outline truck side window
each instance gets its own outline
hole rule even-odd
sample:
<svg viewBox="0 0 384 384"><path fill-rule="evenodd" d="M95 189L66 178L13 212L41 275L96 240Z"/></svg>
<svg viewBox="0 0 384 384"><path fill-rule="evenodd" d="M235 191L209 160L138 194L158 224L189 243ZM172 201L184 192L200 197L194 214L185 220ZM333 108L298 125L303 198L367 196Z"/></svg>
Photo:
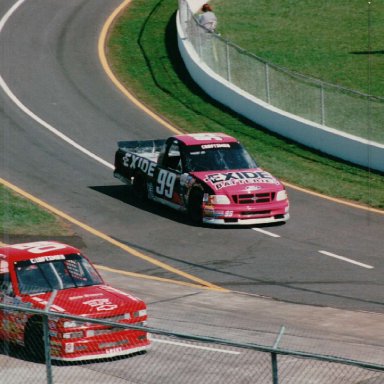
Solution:
<svg viewBox="0 0 384 384"><path fill-rule="evenodd" d="M174 170L178 172L182 172L181 158L180 153L179 145L177 142L173 142L170 146L164 162L164 166L169 169Z"/></svg>
<svg viewBox="0 0 384 384"><path fill-rule="evenodd" d="M13 293L12 284L9 277L9 273L1 273L0 276L0 295L6 294L8 295L12 295Z"/></svg>

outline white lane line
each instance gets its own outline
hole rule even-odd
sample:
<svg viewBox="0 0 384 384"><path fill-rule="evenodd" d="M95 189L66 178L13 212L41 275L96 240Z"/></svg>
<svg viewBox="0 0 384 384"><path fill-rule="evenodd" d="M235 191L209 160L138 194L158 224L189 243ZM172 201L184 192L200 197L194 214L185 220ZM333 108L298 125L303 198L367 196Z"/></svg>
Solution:
<svg viewBox="0 0 384 384"><path fill-rule="evenodd" d="M68 137L52 126L35 114L22 103L13 93L8 86L4 80L0 74L0 86L9 98L26 114L34 120L39 124L78 150L107 167L114 170L114 166L110 163L104 160L80 145L73 140ZM8 20L13 14L26 0L20 0L13 5L3 17L0 21L0 34Z"/></svg>
<svg viewBox="0 0 384 384"><path fill-rule="evenodd" d="M225 353L230 354L238 355L241 353L240 352L215 348L193 345L185 343L170 341L159 339L152 339L154 338L150 339L155 342L179 346L204 350L215 352Z"/></svg>
<svg viewBox="0 0 384 384"><path fill-rule="evenodd" d="M258 228L251 228L255 231L262 233L271 237L277 238L281 237L280 236L274 233Z"/></svg>
<svg viewBox="0 0 384 384"><path fill-rule="evenodd" d="M373 266L356 261L352 259L347 258L339 255L333 254L333 253L321 250L318 251L318 252L327 256L329 256L355 265L368 269L372 269L375 267Z"/></svg>

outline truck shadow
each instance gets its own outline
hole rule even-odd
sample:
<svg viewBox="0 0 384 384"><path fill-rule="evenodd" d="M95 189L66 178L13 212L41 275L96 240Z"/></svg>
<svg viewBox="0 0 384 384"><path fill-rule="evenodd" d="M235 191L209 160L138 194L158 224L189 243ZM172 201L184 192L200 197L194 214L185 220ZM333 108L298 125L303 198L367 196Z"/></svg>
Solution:
<svg viewBox="0 0 384 384"><path fill-rule="evenodd" d="M30 362L34 362L33 356L28 356L28 355L23 347L9 343L1 341L0 344L0 355L4 355L13 358Z"/></svg>
<svg viewBox="0 0 384 384"><path fill-rule="evenodd" d="M129 185L114 185L112 186L90 186L89 188L103 194L113 198L131 206L140 209L149 213L155 215L171 220L178 223L194 227L196 226L209 228L212 229L233 229L256 228L268 228L281 226L286 224L284 222L253 225L217 225L197 224L192 222L185 213L177 211L158 203L151 201L141 201L134 196L132 189Z"/></svg>
<svg viewBox="0 0 384 384"><path fill-rule="evenodd" d="M151 201L141 201L134 196L132 189L129 185L115 185L111 186L90 186L89 188L103 194L113 198L131 206L142 210L151 214L159 216L179 223L188 224L192 225L189 221L186 215L181 212L176 211L161 204Z"/></svg>

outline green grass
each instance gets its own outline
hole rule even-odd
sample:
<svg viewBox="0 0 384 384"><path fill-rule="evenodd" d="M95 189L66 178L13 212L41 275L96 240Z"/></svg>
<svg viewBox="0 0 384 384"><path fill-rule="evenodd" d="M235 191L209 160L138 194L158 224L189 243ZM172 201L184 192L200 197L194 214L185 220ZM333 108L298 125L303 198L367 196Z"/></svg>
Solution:
<svg viewBox="0 0 384 384"><path fill-rule="evenodd" d="M370 6L367 1L357 0L322 1L312 0L245 0L238 2L223 0L212 0L212 4L219 20L218 29L224 37L245 49L273 63L303 74L312 76L327 82L377 96L384 97L384 77L383 73L384 59L384 1L372 1Z"/></svg>
<svg viewBox="0 0 384 384"><path fill-rule="evenodd" d="M3 237L3 241L6 241L6 237L21 236L19 235L28 236L40 235L49 236L60 236L72 234L68 225L58 218L47 211L42 209L28 200L10 191L0 184L0 226Z"/></svg>
<svg viewBox="0 0 384 384"><path fill-rule="evenodd" d="M174 0L134 0L116 24L108 44L109 58L114 71L127 88L152 109L185 132L210 131L224 131L239 138L263 167L284 180L312 190L384 210L384 179L382 175L325 157L270 133L223 107L207 96L191 80L178 53L175 26L175 15L177 4ZM219 30L232 41L278 64L333 82L337 82L348 87L366 89L367 36L363 30L367 19L365 1L322 2L322 7L315 6L317 1L255 0L244 0L240 2L213 0L213 4L219 19ZM66 224L47 212L0 186L0 224L3 235L42 235L47 236L66 235L70 233ZM320 24L330 19L336 28L339 19L333 13L337 7L343 8L350 20L352 14L345 4L353 4L361 6L358 21L351 20L345 22L349 30L345 34L346 45L345 49L335 47L334 32L329 31L328 36L319 36L312 32L315 25ZM384 35L384 16L383 5L374 1L376 13L373 22L373 48L378 51L384 48L380 40ZM383 54L371 55L375 84L373 88L378 95L383 95ZM299 18L296 10L299 3L305 11ZM348 43L349 34L359 38L354 44ZM287 34L288 28L295 45L290 48L286 45L291 41ZM362 53L358 55L348 54L352 49ZM310 13L309 21L304 23L306 18L305 12ZM327 10L331 15L320 15ZM339 61L329 63L330 58ZM322 64L316 65L318 60L323 60ZM355 31L356 24L361 32ZM332 67L338 70L333 74ZM352 85L351 79L357 80Z"/></svg>

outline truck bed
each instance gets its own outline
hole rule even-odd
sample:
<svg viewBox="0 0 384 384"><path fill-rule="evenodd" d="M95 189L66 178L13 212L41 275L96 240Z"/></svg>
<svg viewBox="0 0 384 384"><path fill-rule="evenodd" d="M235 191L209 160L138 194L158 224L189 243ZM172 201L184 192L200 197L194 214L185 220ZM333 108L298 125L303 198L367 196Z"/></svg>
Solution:
<svg viewBox="0 0 384 384"><path fill-rule="evenodd" d="M118 149L124 152L129 152L156 162L159 154L166 140L158 139L160 140L154 140L132 141L118 141Z"/></svg>

